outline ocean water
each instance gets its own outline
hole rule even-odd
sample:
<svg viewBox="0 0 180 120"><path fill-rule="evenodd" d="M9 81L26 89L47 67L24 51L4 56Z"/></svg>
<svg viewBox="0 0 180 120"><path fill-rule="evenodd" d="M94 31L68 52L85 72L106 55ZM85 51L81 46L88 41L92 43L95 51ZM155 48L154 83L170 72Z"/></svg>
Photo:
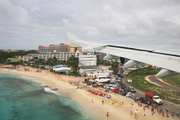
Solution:
<svg viewBox="0 0 180 120"><path fill-rule="evenodd" d="M76 101L67 97L57 94L49 94L44 91L42 83L39 83L24 77L6 74L0 74L0 120L96 120L100 118L98 118L93 116L94 112Z"/></svg>

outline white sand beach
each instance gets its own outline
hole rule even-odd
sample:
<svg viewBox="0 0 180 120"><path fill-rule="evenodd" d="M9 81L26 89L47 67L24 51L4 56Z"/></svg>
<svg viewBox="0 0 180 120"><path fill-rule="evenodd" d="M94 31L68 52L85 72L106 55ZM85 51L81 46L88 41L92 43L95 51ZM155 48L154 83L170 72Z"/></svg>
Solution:
<svg viewBox="0 0 180 120"><path fill-rule="evenodd" d="M81 89L77 89L77 86L75 86L71 84L67 81L62 80L56 77L52 74L43 72L35 72L34 70L30 71L25 71L22 69L16 70L4 69L0 69L1 74L2 73L11 74L32 78L37 80L40 82L45 83L45 85L49 86L52 88L58 88L57 92L62 95L69 97L78 101L89 108L93 110L94 110L98 111L97 116L99 116L104 120L113 120L111 119L120 120L132 120L136 119L141 120L147 119L145 120L159 120L163 119L164 120L168 119L179 120L179 118L175 116L173 119L170 112L169 117L165 117L166 115L163 118L162 114L159 114L155 108L155 113L152 117L151 111L151 107L149 108L145 108L145 110L143 110L144 104L140 106L131 99L124 96L118 95L114 93L110 93L111 97L119 101L123 101L123 105L121 105L117 103L112 104L113 102L112 100L96 95L93 94L87 91L88 88ZM144 117L143 113L147 113L149 115L145 116ZM106 113L109 112L109 116L107 118ZM138 118L135 118L135 114L137 114ZM104 104L102 104L102 100L104 100ZM130 114L131 109L133 115ZM85 84L81 82L80 84L85 85ZM91 101L93 98L93 104L92 101ZM87 87L91 88L90 86Z"/></svg>

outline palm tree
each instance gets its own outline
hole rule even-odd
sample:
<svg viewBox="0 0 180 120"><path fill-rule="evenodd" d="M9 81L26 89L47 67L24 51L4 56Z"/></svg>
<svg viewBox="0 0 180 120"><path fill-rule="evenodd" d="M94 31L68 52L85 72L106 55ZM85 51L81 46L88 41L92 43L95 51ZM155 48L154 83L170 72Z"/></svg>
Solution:
<svg viewBox="0 0 180 120"><path fill-rule="evenodd" d="M71 56L67 62L67 65L71 66L72 70L76 72L78 72L79 68L78 63L79 65L79 59L73 56Z"/></svg>
<svg viewBox="0 0 180 120"><path fill-rule="evenodd" d="M53 59L52 58L48 58L47 63L49 66L53 67L54 63L53 64Z"/></svg>
<svg viewBox="0 0 180 120"><path fill-rule="evenodd" d="M113 74L116 75L117 75L118 71L119 62L118 64L117 59L115 59L115 63L113 60L112 62Z"/></svg>

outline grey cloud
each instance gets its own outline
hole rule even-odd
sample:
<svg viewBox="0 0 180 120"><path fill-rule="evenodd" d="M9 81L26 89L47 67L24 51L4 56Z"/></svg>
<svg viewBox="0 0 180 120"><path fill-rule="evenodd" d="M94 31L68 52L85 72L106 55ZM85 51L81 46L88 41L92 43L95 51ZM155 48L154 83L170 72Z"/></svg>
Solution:
<svg viewBox="0 0 180 120"><path fill-rule="evenodd" d="M0 23L2 27L0 31L2 33L4 34L0 35L0 40L4 45L6 41L16 41L18 44L15 46L11 45L10 47L16 48L21 47L26 45L29 50L30 47L37 48L38 45L58 44L62 42L70 41L66 35L67 31L72 33L83 39L88 40L103 42L110 42L118 44L123 44L144 45L151 46L159 48L180 48L180 33L179 35L180 27L180 4L180 0L158 0L154 1L148 0L115 0L111 1L107 0L75 0L77 1L71 0L23 0L1 0L0 5L0 16L2 19ZM0 48L5 48L3 45ZM22 46L19 46L21 42Z"/></svg>
<svg viewBox="0 0 180 120"><path fill-rule="evenodd" d="M0 3L0 12L1 22L0 24L3 25L9 25L7 24L23 27L28 27L30 25L31 19L31 18L28 13L25 9L19 6L14 5L9 2L10 1L5 0L1 0Z"/></svg>

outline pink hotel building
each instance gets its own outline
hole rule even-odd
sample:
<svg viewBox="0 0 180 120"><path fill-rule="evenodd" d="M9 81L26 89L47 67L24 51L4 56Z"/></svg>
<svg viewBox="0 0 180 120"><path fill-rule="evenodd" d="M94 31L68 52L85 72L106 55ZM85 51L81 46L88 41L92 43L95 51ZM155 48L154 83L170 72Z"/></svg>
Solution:
<svg viewBox="0 0 180 120"><path fill-rule="evenodd" d="M43 59L48 60L46 59L51 58L55 57L59 60L63 60L67 61L69 58L70 57L73 55L76 57L80 57L79 56L82 52L82 47L80 45L69 43L66 44L62 43L58 44L60 45L55 45L51 44L48 46L38 46L38 54L30 54L23 56L23 60L26 61L28 61L34 58L34 57L38 57L39 59Z"/></svg>

